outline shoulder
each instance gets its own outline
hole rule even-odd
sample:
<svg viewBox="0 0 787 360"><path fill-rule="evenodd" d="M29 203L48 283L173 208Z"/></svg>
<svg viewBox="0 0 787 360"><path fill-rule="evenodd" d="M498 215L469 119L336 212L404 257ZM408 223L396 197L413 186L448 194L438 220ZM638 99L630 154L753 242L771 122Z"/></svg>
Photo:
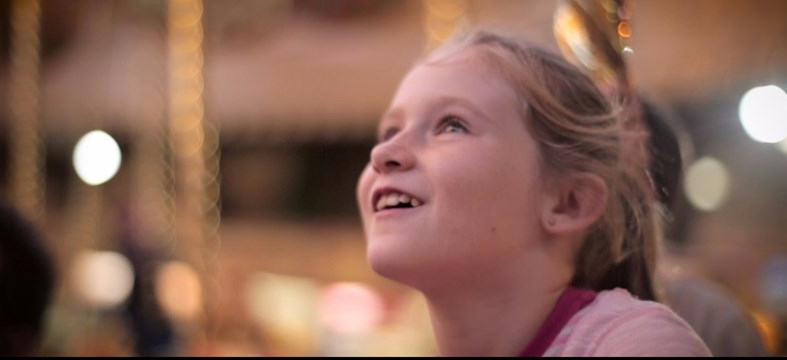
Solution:
<svg viewBox="0 0 787 360"><path fill-rule="evenodd" d="M685 276L665 282L665 295L670 308L690 325L706 343L716 356L767 356L767 350L753 319L746 311L745 307L736 301L735 297L719 286L707 280L694 276Z"/></svg>
<svg viewBox="0 0 787 360"><path fill-rule="evenodd" d="M565 342L564 355L591 356L696 356L711 355L707 347L687 323L664 305L656 302L639 300L622 288L600 292L594 301L579 313L566 327L570 334Z"/></svg>

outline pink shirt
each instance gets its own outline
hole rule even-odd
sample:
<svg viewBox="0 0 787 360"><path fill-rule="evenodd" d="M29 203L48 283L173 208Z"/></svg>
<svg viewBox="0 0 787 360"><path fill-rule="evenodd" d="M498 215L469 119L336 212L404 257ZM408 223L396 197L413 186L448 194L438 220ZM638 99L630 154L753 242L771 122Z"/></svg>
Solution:
<svg viewBox="0 0 787 360"><path fill-rule="evenodd" d="M573 315L544 352L543 356L666 356L712 356L707 347L687 323L661 303L639 300L623 289L618 288L613 290L602 291L597 294L594 300Z"/></svg>

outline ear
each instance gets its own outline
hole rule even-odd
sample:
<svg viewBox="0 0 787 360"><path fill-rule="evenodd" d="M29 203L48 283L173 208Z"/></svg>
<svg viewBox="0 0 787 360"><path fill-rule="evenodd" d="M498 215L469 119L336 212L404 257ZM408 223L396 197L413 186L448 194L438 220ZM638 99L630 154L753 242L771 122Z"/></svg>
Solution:
<svg viewBox="0 0 787 360"><path fill-rule="evenodd" d="M548 197L542 207L541 216L541 224L548 233L556 235L581 232L587 229L602 216L607 206L608 188L603 179L594 173L580 173L572 176L567 180L562 180L554 184L546 191Z"/></svg>

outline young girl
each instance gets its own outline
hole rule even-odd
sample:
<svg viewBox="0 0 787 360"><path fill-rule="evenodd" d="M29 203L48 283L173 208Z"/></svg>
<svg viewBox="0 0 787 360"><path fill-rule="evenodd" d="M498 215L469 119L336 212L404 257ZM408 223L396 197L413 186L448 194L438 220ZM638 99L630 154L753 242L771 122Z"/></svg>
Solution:
<svg viewBox="0 0 787 360"><path fill-rule="evenodd" d="M368 262L377 273L421 291L427 300L438 348L444 356L645 356L709 355L708 349L684 321L655 300L652 280L659 228L641 174L630 173L619 165L624 152L619 112L613 109L589 78L557 56L499 35L478 31L436 51L407 74L379 126L379 140L358 183L357 197L366 236Z"/></svg>

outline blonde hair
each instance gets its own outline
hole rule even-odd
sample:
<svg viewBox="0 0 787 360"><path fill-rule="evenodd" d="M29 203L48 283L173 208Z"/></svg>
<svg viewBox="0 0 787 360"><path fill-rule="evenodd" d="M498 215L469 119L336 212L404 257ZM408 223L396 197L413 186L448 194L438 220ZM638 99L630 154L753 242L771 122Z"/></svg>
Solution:
<svg viewBox="0 0 787 360"><path fill-rule="evenodd" d="M548 175L557 178L579 172L591 172L601 177L609 188L606 210L599 220L591 227L575 259L575 270L572 286L601 290L622 287L641 299L656 300L653 276L661 236L657 210L649 192L642 184L644 170L628 164L623 159L627 142L623 123L626 119L619 106L614 106L601 92L591 78L559 56L515 39L486 31L474 30L449 42L432 54L428 61L440 61L453 54L470 49L485 63L505 78L520 98L526 126L539 144L542 165Z"/></svg>

